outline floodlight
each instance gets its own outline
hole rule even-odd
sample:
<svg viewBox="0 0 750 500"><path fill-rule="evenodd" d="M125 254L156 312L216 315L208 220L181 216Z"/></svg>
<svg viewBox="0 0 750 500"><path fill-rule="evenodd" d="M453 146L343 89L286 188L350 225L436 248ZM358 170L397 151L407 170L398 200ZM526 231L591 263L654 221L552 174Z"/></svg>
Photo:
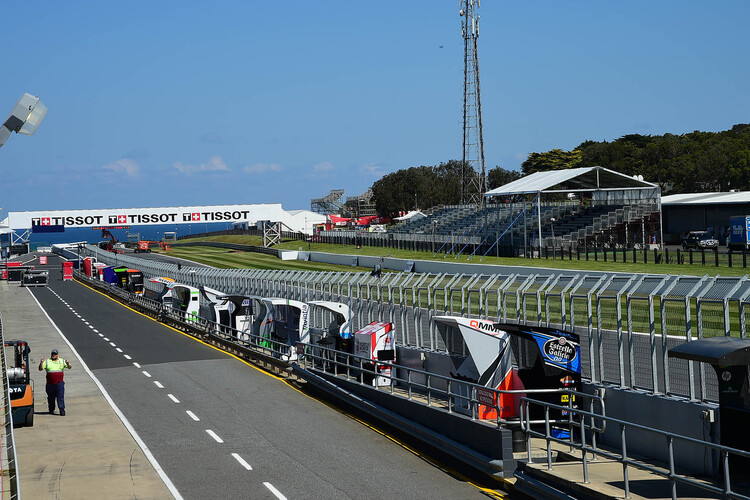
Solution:
<svg viewBox="0 0 750 500"><path fill-rule="evenodd" d="M4 144L12 132L20 133L26 135L33 135L36 130L46 115L47 108L38 97L25 93L16 104L12 112L0 128L0 148Z"/></svg>

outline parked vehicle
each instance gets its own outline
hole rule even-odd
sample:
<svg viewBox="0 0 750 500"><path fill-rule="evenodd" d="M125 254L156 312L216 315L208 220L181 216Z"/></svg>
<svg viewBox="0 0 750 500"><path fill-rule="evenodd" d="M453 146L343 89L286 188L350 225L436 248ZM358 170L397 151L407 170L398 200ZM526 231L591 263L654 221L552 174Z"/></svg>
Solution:
<svg viewBox="0 0 750 500"><path fill-rule="evenodd" d="M748 230L750 227L750 215L743 215L739 216L734 216L730 217L730 233L728 246L732 250L737 250L750 249L750 235Z"/></svg>
<svg viewBox="0 0 750 500"><path fill-rule="evenodd" d="M718 240L714 238L706 231L690 231L681 244L684 250L690 248L703 249L701 248L712 249L717 248L719 244Z"/></svg>
<svg viewBox="0 0 750 500"><path fill-rule="evenodd" d="M29 356L31 350L26 341L18 340L8 340L4 342L8 366L7 371L11 404L12 418L14 427L21 426L33 426L34 414L34 401L32 380L30 375Z"/></svg>

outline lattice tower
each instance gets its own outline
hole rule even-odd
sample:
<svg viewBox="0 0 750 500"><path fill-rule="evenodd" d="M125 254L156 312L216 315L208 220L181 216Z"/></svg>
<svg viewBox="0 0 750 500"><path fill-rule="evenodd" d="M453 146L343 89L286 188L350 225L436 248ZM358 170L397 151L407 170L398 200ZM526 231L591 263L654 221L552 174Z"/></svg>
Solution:
<svg viewBox="0 0 750 500"><path fill-rule="evenodd" d="M481 100L478 55L479 17L476 12L479 7L479 0L460 0L460 15L462 19L462 33L464 40L464 88L463 111L463 150L461 196L461 203L482 205L487 186L482 128Z"/></svg>

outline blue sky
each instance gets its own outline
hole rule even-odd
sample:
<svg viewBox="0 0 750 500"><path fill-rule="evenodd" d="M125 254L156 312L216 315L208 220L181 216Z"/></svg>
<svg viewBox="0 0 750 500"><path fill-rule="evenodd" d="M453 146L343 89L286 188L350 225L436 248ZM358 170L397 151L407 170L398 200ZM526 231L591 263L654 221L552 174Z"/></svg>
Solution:
<svg viewBox="0 0 750 500"><path fill-rule="evenodd" d="M342 187L348 196L361 194L384 174L412 166L431 165L461 157L463 47L457 1L308 2L93 1L43 2L37 5L4 2L0 25L5 44L0 82L0 112L4 118L24 91L40 96L50 112L33 137L13 134L0 151L1 207L10 211L279 202L287 209L309 208L310 200ZM572 148L585 140L612 140L629 133L654 134L724 130L750 121L746 28L750 5L748 1L530 1L516 2L485 0L481 6L479 50L486 166L517 169L530 152Z"/></svg>

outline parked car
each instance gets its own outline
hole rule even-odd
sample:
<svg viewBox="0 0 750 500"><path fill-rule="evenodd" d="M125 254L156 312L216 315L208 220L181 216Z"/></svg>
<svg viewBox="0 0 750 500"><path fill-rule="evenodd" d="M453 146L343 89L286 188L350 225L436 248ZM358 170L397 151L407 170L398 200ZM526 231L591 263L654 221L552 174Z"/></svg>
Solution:
<svg viewBox="0 0 750 500"><path fill-rule="evenodd" d="M719 244L718 240L710 236L710 234L706 231L692 231L687 234L682 243L683 249L694 248L698 249L705 248L710 249L717 248Z"/></svg>

